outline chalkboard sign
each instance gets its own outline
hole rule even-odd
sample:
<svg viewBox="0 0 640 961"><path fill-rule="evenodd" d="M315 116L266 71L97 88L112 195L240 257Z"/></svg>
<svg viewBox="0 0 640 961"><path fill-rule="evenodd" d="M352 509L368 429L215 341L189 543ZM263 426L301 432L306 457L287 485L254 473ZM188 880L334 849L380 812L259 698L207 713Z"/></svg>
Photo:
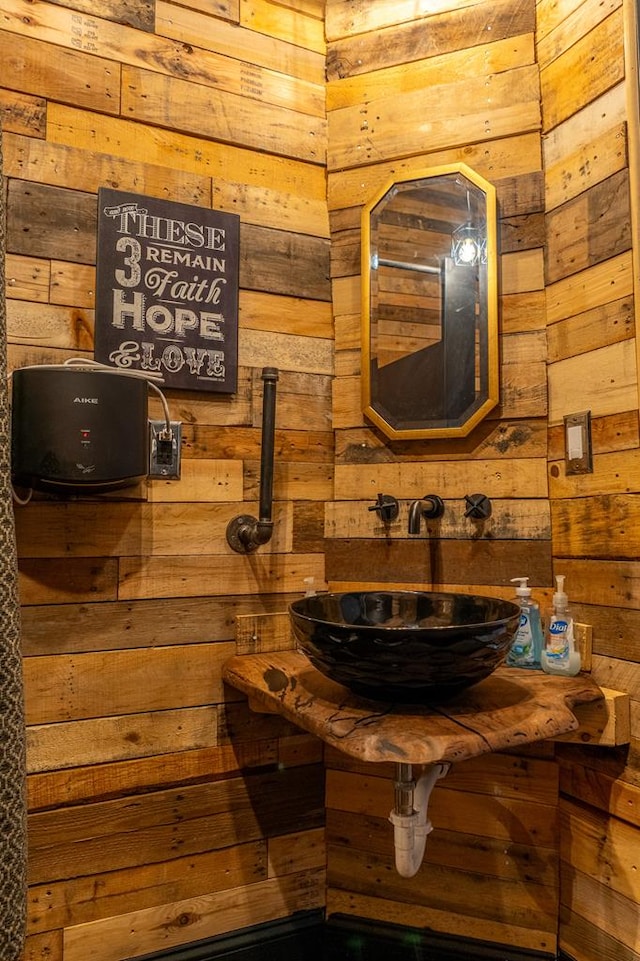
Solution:
<svg viewBox="0 0 640 961"><path fill-rule="evenodd" d="M163 376L165 387L233 393L237 387L239 219L236 215L101 187L98 194L98 227L95 338L95 359L109 366Z"/></svg>

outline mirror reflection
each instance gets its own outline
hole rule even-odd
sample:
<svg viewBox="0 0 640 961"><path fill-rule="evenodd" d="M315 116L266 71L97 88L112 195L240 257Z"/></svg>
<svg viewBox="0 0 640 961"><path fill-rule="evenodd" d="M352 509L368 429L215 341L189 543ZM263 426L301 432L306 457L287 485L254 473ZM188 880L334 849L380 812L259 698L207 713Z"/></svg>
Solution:
<svg viewBox="0 0 640 961"><path fill-rule="evenodd" d="M410 180L389 183L363 210L363 403L365 415L390 437L464 437L498 403L497 277L495 188L464 164L427 170Z"/></svg>

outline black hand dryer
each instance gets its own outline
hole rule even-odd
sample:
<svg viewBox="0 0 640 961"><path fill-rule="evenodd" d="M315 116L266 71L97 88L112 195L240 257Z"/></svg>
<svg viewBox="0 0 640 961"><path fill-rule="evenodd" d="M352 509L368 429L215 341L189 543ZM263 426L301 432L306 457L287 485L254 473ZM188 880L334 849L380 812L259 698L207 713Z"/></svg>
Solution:
<svg viewBox="0 0 640 961"><path fill-rule="evenodd" d="M137 483L148 474L148 384L143 378L97 368L69 366L29 367L14 370L12 377L12 475L14 484L43 491L71 494L104 493Z"/></svg>

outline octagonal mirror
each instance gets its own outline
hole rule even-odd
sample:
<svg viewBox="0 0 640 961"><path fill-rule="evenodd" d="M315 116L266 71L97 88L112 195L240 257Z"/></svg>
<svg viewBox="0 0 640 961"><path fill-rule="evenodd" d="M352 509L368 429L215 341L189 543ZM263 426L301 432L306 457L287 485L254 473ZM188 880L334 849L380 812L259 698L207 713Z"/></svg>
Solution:
<svg viewBox="0 0 640 961"><path fill-rule="evenodd" d="M465 437L499 402L496 188L466 165L458 164L421 171L408 180L389 181L362 210L362 358L363 409L366 417L390 438Z"/></svg>

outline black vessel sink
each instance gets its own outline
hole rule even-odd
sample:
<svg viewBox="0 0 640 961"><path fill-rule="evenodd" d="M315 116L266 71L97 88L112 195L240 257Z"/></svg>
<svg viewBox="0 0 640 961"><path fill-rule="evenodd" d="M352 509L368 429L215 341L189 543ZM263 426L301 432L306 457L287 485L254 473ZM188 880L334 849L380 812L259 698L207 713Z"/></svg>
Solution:
<svg viewBox="0 0 640 961"><path fill-rule="evenodd" d="M442 701L487 677L504 661L519 623L520 609L515 603L496 598L453 593L398 591L364 591L358 592L317 594L294 601L289 609L294 632L300 648L318 670L356 693L375 699L409 702Z"/></svg>

